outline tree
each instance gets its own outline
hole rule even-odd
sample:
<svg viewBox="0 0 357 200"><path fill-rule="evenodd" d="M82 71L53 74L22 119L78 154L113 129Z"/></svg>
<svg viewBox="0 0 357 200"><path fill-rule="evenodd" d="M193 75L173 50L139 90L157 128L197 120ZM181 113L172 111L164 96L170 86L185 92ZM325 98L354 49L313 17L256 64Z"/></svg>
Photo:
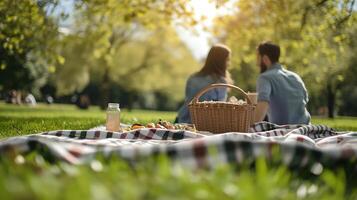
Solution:
<svg viewBox="0 0 357 200"><path fill-rule="evenodd" d="M357 57L355 53L357 50L357 38L355 37L357 33L357 26L355 23L352 28L348 30L349 38L350 36L351 40L349 44L349 49L346 50L346 54L348 55L348 67L343 76L343 80L339 86L340 89L341 87L341 91L339 95L339 102L337 102L340 107L339 112L339 114L345 115L356 116L357 114L357 104L356 106L357 98L357 80L355 77L357 73ZM355 17L357 16L352 16Z"/></svg>
<svg viewBox="0 0 357 200"><path fill-rule="evenodd" d="M83 89L90 80L99 83L102 101L101 106L105 108L110 96L110 86L112 82L118 83L134 93L141 91L151 91L168 87L163 81L170 77L182 76L179 71L167 70L161 80L151 78L155 73L159 73L165 67L177 68L179 64L185 62L169 58L178 56L186 62L193 65L194 61L177 37L171 26L173 18L182 18L181 23L195 23L184 0L178 1L167 0L163 1L128 1L102 0L100 1L81 1L77 4L75 25L71 28L71 34L63 38L63 55L65 62L59 66L55 77L60 93L64 94ZM171 51L161 51L167 48ZM175 76L167 75L173 72ZM140 82L136 81L140 76Z"/></svg>
<svg viewBox="0 0 357 200"><path fill-rule="evenodd" d="M233 70L237 75L236 82L243 87L249 89L254 88L256 77L258 72L255 62L255 57L256 47L261 41L270 40L279 43L283 50L281 58L281 62L289 68L300 73L306 83L312 98L313 99L321 98L321 94L325 93L329 110L329 117L333 117L336 94L339 84L343 78L342 76L343 72L346 68L345 62L346 58L344 53L350 38L346 33L351 26L354 20L351 16L353 12L354 0L347 1L305 0L300 1L288 0L268 0L248 1L242 0L237 2L238 12L233 15L220 18L217 22L213 31L217 38L232 48L234 57L232 59L233 63L236 68Z"/></svg>
<svg viewBox="0 0 357 200"><path fill-rule="evenodd" d="M0 2L0 25L1 29L0 36L0 85L4 90L13 89L25 90L29 91L39 89L39 87L46 83L46 77L56 69L54 67L61 59L56 51L56 41L58 34L57 28L58 28L56 19L50 16L47 9L55 7L57 3L56 1L41 1L25 0L21 1L5 0Z"/></svg>
<svg viewBox="0 0 357 200"><path fill-rule="evenodd" d="M121 48L117 53L115 57L120 58L121 55L127 59L115 59L114 64L118 69L113 71L111 79L112 80L127 88L127 90L138 93L143 92L154 92L169 96L174 103L180 101L184 93L185 84L186 80L190 74L198 70L199 66L187 48L178 37L175 31L172 27L168 26L154 31L149 31L145 37L140 40L128 43Z"/></svg>

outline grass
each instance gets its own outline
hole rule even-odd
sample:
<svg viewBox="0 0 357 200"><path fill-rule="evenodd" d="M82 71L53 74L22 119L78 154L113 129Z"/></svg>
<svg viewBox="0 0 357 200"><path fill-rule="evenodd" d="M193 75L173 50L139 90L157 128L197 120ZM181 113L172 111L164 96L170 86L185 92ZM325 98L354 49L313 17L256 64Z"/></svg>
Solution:
<svg viewBox="0 0 357 200"><path fill-rule="evenodd" d="M349 192L346 196L345 181L345 174L338 172L325 171L321 174L319 179L302 179L283 166L272 168L263 160L258 160L256 169L245 169L238 173L231 166L223 165L211 171L199 170L193 172L180 165L173 165L164 157L147 160L143 163L133 166L120 160L112 160L108 163L95 160L90 165L74 166L63 163L52 165L47 164L42 158L35 155L28 155L24 162L11 162L3 160L0 169L0 192L3 199L134 199L332 199L354 199L357 193Z"/></svg>
<svg viewBox="0 0 357 200"><path fill-rule="evenodd" d="M237 171L234 166L222 165L216 169L191 171L182 166L173 164L163 156L146 160L134 165L119 159L104 160L99 157L88 165L74 166L59 162L50 165L40 154L33 153L22 156L0 156L0 192L2 199L140 199L356 199L357 195L356 184L346 183L348 172L341 170L332 171L324 169L320 176L301 176L300 171L290 170L283 165L279 166L272 166L263 160L258 160L253 168L247 167ZM104 123L106 113L94 107L86 111L78 110L75 106L65 105L45 105L41 104L34 108L24 106L8 105L0 102L0 138L61 129L87 129ZM127 123L156 121L160 118L172 121L177 113L171 112L164 112L136 110L130 111L122 110L122 122ZM325 124L340 130L357 130L357 118L350 118L340 117L333 120L314 118L313 123Z"/></svg>
<svg viewBox="0 0 357 200"><path fill-rule="evenodd" d="M338 117L334 119L328 119L319 117L315 117L312 121L313 124L321 124L329 126L337 130L342 131L357 131L357 118L355 117Z"/></svg>
<svg viewBox="0 0 357 200"><path fill-rule="evenodd" d="M0 102L0 138L37 133L50 130L79 129L88 129L105 123L105 111L100 110L98 107L92 107L88 110L81 110L72 105L59 105L61 104L52 105L40 104L35 107L29 107L24 105L20 106L16 105L10 105ZM177 114L174 112L166 112L143 110L134 110L130 111L123 109L121 113L122 123L132 123L137 122L141 123L154 122L161 118L172 122ZM357 131L357 118L349 117L339 117L335 119L318 118L316 117L311 121L315 124L324 124L332 127L338 130L342 131L346 130Z"/></svg>
<svg viewBox="0 0 357 200"><path fill-rule="evenodd" d="M105 123L105 118L106 116L105 111L100 110L98 107L92 107L88 110L81 110L73 105L58 105L60 104L52 105L40 104L35 107L30 107L23 105L20 106L16 105L11 105L0 102L0 138L1 138L19 135L24 135L42 132L48 130L57 130L72 129L76 130L83 129L88 129ZM173 112L166 112L142 110L135 110L129 111L124 109L121 113L122 123L132 123L136 122L145 123L154 121L158 121L159 118L164 119L172 122L177 114Z"/></svg>
<svg viewBox="0 0 357 200"><path fill-rule="evenodd" d="M24 105L19 106L19 105L4 104L3 102L0 102L0 116L3 116L17 118L31 118L35 117L42 118L56 118L60 117L77 118L92 118L104 121L105 117L105 111L100 110L99 107L93 106L86 110L80 110L74 105L55 104L55 105L40 104L35 107L31 107ZM139 119L145 121L154 120L158 120L158 116L164 118L168 120L174 120L176 113L174 112L153 111L145 110L135 110L129 111L125 109L122 109L121 114L122 120L125 122L138 120Z"/></svg>

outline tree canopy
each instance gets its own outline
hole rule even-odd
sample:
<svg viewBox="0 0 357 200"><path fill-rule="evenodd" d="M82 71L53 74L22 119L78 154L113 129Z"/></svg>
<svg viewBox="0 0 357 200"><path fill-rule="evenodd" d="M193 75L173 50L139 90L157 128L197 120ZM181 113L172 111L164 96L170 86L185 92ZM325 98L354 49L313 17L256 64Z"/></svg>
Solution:
<svg viewBox="0 0 357 200"><path fill-rule="evenodd" d="M172 109L183 99L185 81L190 74L198 70L200 66L177 33L177 25L192 31L194 25L199 24L189 0L83 0L71 1L73 6L69 13L58 13L58 6L64 1L56 0L47 1L41 0L2 0L0 6L0 91L15 89L35 92L44 85L54 88L59 96L85 92L91 88L97 88L93 98L99 99L102 107L117 94L126 94L119 98L128 98L126 102L136 102L140 96L148 101L154 96L158 97L163 104L170 104ZM237 85L249 91L254 91L258 70L256 63L256 46L263 41L270 40L279 44L282 49L281 61L285 66L301 75L306 84L310 94L309 110L318 115L321 108L327 107L331 118L336 111L336 105L341 114L350 114L353 103L357 98L357 91L354 76L356 61L356 37L357 31L355 5L355 0L259 0L255 1L239 0L234 3L232 11L217 18L209 30L214 36L214 42L224 43L232 49L232 76ZM218 8L232 2L227 0L211 0ZM66 27L61 23L66 19Z"/></svg>
<svg viewBox="0 0 357 200"><path fill-rule="evenodd" d="M45 83L49 73L53 72L56 64L59 59L56 46L56 40L58 36L56 19L48 16L45 8L57 6L55 1L41 1L25 0L21 1L5 0L0 2L0 86L5 89L25 89L30 90L34 88L38 88Z"/></svg>
<svg viewBox="0 0 357 200"><path fill-rule="evenodd" d="M90 81L97 82L100 87L101 95L103 99L102 106L104 107L109 99L110 93L109 84L115 83L132 92L144 92L163 91L164 94L172 96L177 101L182 98L185 79L195 68L197 64L175 32L173 25L173 19L180 18L180 23L185 24L195 23L192 12L185 4L188 1L173 1L169 0L163 1L128 1L103 0L99 1L81 1L76 3L75 20L70 34L62 37L62 54L64 61L58 68L54 78L60 95L82 90Z"/></svg>
<svg viewBox="0 0 357 200"><path fill-rule="evenodd" d="M234 56L232 60L235 67L232 70L237 84L249 90L254 90L255 86L255 81L258 73L256 65L256 47L260 42L269 40L279 44L282 49L281 61L288 69L292 69L302 76L307 84L313 104L319 104L314 107L322 106L320 97L327 93L326 101L334 101L336 92L338 85L344 80L344 72L347 68L347 59L349 55L349 43L353 37L349 32L354 25L355 20L355 15L353 9L354 1L347 1L303 0L299 1L289 0L265 0L251 1L241 0L237 2L238 11L235 14L219 18L213 30L218 40L226 44L232 48Z"/></svg>

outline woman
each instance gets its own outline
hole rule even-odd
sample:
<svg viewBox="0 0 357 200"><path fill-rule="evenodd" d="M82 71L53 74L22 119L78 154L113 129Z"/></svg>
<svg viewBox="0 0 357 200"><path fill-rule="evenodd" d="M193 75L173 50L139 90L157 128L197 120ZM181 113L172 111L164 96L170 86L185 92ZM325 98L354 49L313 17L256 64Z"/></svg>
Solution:
<svg viewBox="0 0 357 200"><path fill-rule="evenodd" d="M184 105L179 109L178 116L175 122L182 123L191 123L191 120L188 108L188 105L195 95L202 89L212 84L217 83L227 83L231 84L232 82L230 75L227 69L229 65L230 57L231 52L229 48L223 45L214 45L210 50L207 57L204 65L200 71L190 76L186 82L185 99ZM225 101L227 98L227 88L216 88L207 92L201 96L200 101Z"/></svg>

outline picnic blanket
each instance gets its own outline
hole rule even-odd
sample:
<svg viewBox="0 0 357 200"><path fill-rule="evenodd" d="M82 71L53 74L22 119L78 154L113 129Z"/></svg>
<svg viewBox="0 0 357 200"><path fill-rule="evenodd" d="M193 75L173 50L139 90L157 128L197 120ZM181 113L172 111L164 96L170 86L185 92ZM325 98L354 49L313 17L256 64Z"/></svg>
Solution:
<svg viewBox="0 0 357 200"><path fill-rule="evenodd" d="M157 155L166 155L175 162L181 163L188 167L196 168L207 167L211 168L220 164L229 163L239 164L262 157L268 160L276 160L290 167L299 168L318 166L334 167L348 165L356 172L357 142L357 132L337 132L327 126L319 125L287 125L281 126L262 121L251 126L249 133L240 133L234 132L211 135L204 133L179 130L153 129L146 128L127 132L111 132L96 128L89 130L59 130L24 136L8 138L0 141L0 155L26 154L35 151L44 155L49 161L63 161L74 164L89 163L99 155L107 158L118 157L125 160L133 161Z"/></svg>

